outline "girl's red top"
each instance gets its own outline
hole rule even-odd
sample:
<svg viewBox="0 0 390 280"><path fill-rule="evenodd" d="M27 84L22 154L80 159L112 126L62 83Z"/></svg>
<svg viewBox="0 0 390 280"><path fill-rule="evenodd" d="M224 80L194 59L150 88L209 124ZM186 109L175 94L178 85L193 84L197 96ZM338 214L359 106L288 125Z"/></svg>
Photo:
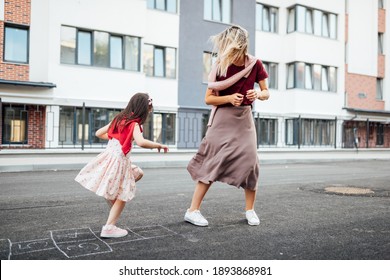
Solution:
<svg viewBox="0 0 390 280"><path fill-rule="evenodd" d="M132 147L133 137L133 132L136 124L138 123L140 127L141 133L142 131L142 127L140 123L140 118L135 118L137 119L130 120L126 125L126 120L122 120L117 126L116 121L116 119L114 119L107 133L108 133L109 140L110 139L114 138L118 140L121 144L123 153L126 155L129 153Z"/></svg>

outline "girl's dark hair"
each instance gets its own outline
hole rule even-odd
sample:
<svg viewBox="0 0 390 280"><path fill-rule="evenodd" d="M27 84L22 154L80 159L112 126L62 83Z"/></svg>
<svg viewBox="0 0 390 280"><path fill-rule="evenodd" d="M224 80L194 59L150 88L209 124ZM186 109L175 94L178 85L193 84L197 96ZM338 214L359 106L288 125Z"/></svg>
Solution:
<svg viewBox="0 0 390 280"><path fill-rule="evenodd" d="M145 123L150 112L153 108L150 97L147 93L137 93L132 96L126 108L119 113L114 119L112 125L114 122L117 127L124 119L123 127L127 125L130 121L139 118L141 124Z"/></svg>

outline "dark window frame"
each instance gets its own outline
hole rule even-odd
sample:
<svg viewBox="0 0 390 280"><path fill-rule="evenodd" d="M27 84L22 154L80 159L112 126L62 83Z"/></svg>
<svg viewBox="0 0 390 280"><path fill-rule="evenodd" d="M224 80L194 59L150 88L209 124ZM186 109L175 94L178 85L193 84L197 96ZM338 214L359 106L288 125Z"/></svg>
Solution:
<svg viewBox="0 0 390 280"><path fill-rule="evenodd" d="M30 26L24 25L20 25L6 22L5 21L4 26L3 47L3 61L8 63L25 64L29 64L29 58L30 52L29 48L30 44ZM27 38L26 49L26 61L18 61L10 60L6 59L6 40L7 34L6 36L7 30L7 28L10 28L23 30L27 31Z"/></svg>
<svg viewBox="0 0 390 280"><path fill-rule="evenodd" d="M74 65L92 67L103 68L108 69L123 70L135 72L141 72L141 56L142 50L141 41L141 37L110 32L98 30L94 30L72 26L66 25L62 25L61 27L75 28L75 33L76 31L75 38L76 42L75 43L75 63L72 63L60 61L61 64L68 65ZM108 66L101 66L95 65L94 51L95 45L95 32L100 32L108 34ZM90 41L91 45L90 53L89 53L91 64L85 64L79 63L78 51L79 49L79 32L85 32L91 35ZM126 49L126 38L137 39L138 45L137 70L126 68L126 62L127 58ZM122 39L121 49L122 53L122 68L115 67L111 67L111 37L121 37Z"/></svg>

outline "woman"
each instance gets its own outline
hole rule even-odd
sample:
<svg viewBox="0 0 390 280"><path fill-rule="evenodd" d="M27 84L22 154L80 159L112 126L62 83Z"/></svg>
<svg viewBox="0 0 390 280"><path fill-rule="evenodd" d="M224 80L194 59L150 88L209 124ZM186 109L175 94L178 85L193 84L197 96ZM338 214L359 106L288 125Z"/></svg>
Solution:
<svg viewBox="0 0 390 280"><path fill-rule="evenodd" d="M245 202L246 218L249 225L259 225L260 221L254 210L259 171L259 161L257 155L256 133L251 110L252 104L256 99L267 100L269 96L267 81L268 76L260 60L248 54L248 32L240 26L232 26L211 38L217 58L209 77L208 88L205 95L205 103L213 106L209 121L209 127L197 153L189 163L187 168L193 180L197 181L191 204L184 217L185 221L198 226L207 226L208 222L200 212L200 206L205 195L213 182L219 181L245 189ZM255 82L259 83L261 91L254 90Z"/></svg>

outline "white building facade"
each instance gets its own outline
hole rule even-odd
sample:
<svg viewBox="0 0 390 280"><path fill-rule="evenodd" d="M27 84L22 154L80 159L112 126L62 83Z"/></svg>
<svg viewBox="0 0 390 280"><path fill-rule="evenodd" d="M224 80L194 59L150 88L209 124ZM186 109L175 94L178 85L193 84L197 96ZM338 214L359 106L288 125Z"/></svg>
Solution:
<svg viewBox="0 0 390 280"><path fill-rule="evenodd" d="M390 24L386 17L387 1L358 0L354 1L323 0L319 1L243 0L167 0L163 1L151 0L9 0L0 2L2 49L0 65L1 148L89 148L104 147L105 143L94 136L96 130L110 121L127 103L135 92L146 92L152 95L155 111L144 126L145 137L179 148L197 148L204 134L210 108L203 103L206 86L205 78L212 62L208 37L222 30L231 24L238 24L246 28L250 35L250 51L262 60L268 69L271 98L265 102L256 101L253 112L258 134L258 147L298 147L351 148L351 130L354 140L360 138L360 147L390 147L390 95L385 91L389 88L384 69L390 65L386 56L389 45L384 27ZM351 102L353 96L365 93L370 97L370 90L375 94L374 101L364 106ZM353 86L355 73L374 81L374 88L361 85ZM360 21L361 14L365 14L366 21ZM377 86L381 86L381 94L377 93ZM376 141L369 142L372 133ZM383 52L378 56L379 44Z"/></svg>

